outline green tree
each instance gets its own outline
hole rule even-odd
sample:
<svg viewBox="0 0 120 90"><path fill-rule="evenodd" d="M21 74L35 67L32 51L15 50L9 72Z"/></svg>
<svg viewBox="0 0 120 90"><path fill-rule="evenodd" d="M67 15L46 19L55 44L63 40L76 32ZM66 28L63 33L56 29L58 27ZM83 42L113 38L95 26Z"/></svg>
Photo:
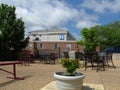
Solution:
<svg viewBox="0 0 120 90"><path fill-rule="evenodd" d="M86 47L86 49L93 50L97 47L95 46L100 46L102 50L111 46L120 46L120 21L113 21L115 22L111 23L101 26L97 26L99 25L90 28L90 29L85 28L83 29L82 29L81 33L82 39L79 40L78 43Z"/></svg>
<svg viewBox="0 0 120 90"><path fill-rule="evenodd" d="M15 6L10 6L6 4L1 4L0 7L0 50L3 51L2 54L3 56L3 52L10 51L8 50L13 49L18 52L19 51L24 48L25 48L29 40L28 36L27 38L23 37L26 35L24 35L25 31L24 22L23 23L22 18L17 18L15 12L16 9Z"/></svg>
<svg viewBox="0 0 120 90"><path fill-rule="evenodd" d="M100 28L97 32L99 36L100 44L102 47L102 49L109 48L107 47L114 46L120 46L120 21L115 21L112 23L110 23L106 25L100 27Z"/></svg>
<svg viewBox="0 0 120 90"><path fill-rule="evenodd" d="M90 50L95 50L96 49L96 45L97 47L99 43L97 41L97 37L96 28L97 26L87 29L87 28L82 29L81 33L82 37L80 41L78 41L78 44L80 44L86 47L85 48L85 49Z"/></svg>

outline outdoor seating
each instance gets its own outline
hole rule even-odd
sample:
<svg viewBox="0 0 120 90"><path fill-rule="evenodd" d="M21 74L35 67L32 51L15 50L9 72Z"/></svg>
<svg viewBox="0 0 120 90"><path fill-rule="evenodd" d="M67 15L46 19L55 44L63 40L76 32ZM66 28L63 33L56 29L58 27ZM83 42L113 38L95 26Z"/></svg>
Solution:
<svg viewBox="0 0 120 90"><path fill-rule="evenodd" d="M106 53L104 52L98 52L97 55L97 71L100 70L98 69L102 67L104 71L105 69L106 57Z"/></svg>
<svg viewBox="0 0 120 90"><path fill-rule="evenodd" d="M57 59L57 56L55 52L54 51L44 50L40 50L39 53L38 58L40 63L49 63L53 64L51 63L55 64L55 60Z"/></svg>
<svg viewBox="0 0 120 90"><path fill-rule="evenodd" d="M39 57L39 62L42 63L47 63L48 59L48 55L49 57L50 53L46 51L40 51L39 54L38 59Z"/></svg>
<svg viewBox="0 0 120 90"><path fill-rule="evenodd" d="M82 52L71 51L69 52L65 51L67 52L63 52L64 56L64 58L68 58L77 59L84 60L85 58L84 53Z"/></svg>
<svg viewBox="0 0 120 90"><path fill-rule="evenodd" d="M85 64L84 67L85 65L85 72L86 70L89 66L88 64L92 64L90 65L93 66L92 63L92 56L93 58L92 54L93 55L91 51L86 50L84 51L85 61L84 60ZM93 68L93 67L92 66L92 68Z"/></svg>
<svg viewBox="0 0 120 90"><path fill-rule="evenodd" d="M103 68L104 71L105 69L105 54L101 52L91 51L85 51L85 71L88 67L92 67L92 69L96 68L97 73L99 69ZM90 64L90 65L89 66L89 64Z"/></svg>
<svg viewBox="0 0 120 90"><path fill-rule="evenodd" d="M99 70L105 70L105 67L108 66L110 67L110 63L113 65L111 66L115 68L112 58L112 54L111 53L101 52L86 50L83 52L85 53L81 52L75 52L75 59L78 59L83 60L83 65L85 68L85 70L89 67L93 68L91 69L96 69L97 73L98 71ZM64 58L70 58L70 57L68 52L63 52L64 56Z"/></svg>
<svg viewBox="0 0 120 90"><path fill-rule="evenodd" d="M83 52L75 52L75 59L77 59L84 60L85 59L84 54Z"/></svg>
<svg viewBox="0 0 120 90"><path fill-rule="evenodd" d="M48 59L50 62L51 63L55 64L55 60L57 59L56 54L56 53L51 52L48 58Z"/></svg>
<svg viewBox="0 0 120 90"><path fill-rule="evenodd" d="M106 65L110 67L110 63L111 63L113 68L116 68L113 62L112 55L113 57L113 53L110 52L106 52Z"/></svg>
<svg viewBox="0 0 120 90"><path fill-rule="evenodd" d="M31 54L31 51L27 50L22 50L19 55L19 60L23 62L24 65L29 65L29 63L34 61L34 55Z"/></svg>
<svg viewBox="0 0 120 90"><path fill-rule="evenodd" d="M69 56L68 52L63 52L64 56L64 58L69 58Z"/></svg>

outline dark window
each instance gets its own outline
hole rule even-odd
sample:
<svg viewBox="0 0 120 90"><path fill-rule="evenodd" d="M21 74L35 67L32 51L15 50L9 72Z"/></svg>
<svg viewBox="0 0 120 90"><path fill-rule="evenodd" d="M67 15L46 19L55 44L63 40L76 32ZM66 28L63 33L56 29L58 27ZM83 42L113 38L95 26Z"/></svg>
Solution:
<svg viewBox="0 0 120 90"><path fill-rule="evenodd" d="M70 50L71 48L71 44L67 44L66 46L66 50Z"/></svg>
<svg viewBox="0 0 120 90"><path fill-rule="evenodd" d="M37 44L38 43L34 42L34 49L37 49Z"/></svg>
<svg viewBox="0 0 120 90"><path fill-rule="evenodd" d="M35 41L39 41L39 38L37 37L36 36Z"/></svg>
<svg viewBox="0 0 120 90"><path fill-rule="evenodd" d="M40 44L40 49L43 49L44 47L44 46L41 42Z"/></svg>
<svg viewBox="0 0 120 90"><path fill-rule="evenodd" d="M54 49L57 49L58 45L56 44L54 44Z"/></svg>

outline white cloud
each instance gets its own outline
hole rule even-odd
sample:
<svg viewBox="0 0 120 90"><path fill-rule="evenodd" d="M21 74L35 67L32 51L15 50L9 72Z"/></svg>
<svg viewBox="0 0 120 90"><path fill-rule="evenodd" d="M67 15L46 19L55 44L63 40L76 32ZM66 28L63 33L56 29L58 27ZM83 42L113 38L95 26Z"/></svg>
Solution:
<svg viewBox="0 0 120 90"><path fill-rule="evenodd" d="M98 25L98 23L90 21L79 21L76 25L77 28L89 28L93 26Z"/></svg>
<svg viewBox="0 0 120 90"><path fill-rule="evenodd" d="M78 21L78 19L83 20L94 20L94 21L98 20L98 16L97 16L93 14L88 14L84 9L80 9L79 11L78 9L79 14L77 18Z"/></svg>
<svg viewBox="0 0 120 90"><path fill-rule="evenodd" d="M120 4L120 0L90 0L92 1L88 0L84 0L84 1L81 5L82 7L90 9L96 12L103 13L109 12L113 13L117 13L120 12L120 7L119 9Z"/></svg>
<svg viewBox="0 0 120 90"><path fill-rule="evenodd" d="M23 19L24 21L25 19L26 26L32 27L30 28L32 29L36 29L33 27L37 26L35 27L43 27L58 26L65 24L66 22L74 18L77 13L77 11L76 10L71 8L67 6L63 3L59 1L55 1L55 0L54 1L46 0L45 1L43 0L31 2L34 0L30 0L32 1L25 4L24 2L22 3L20 4L22 5L17 5L17 9L16 11L18 15L18 17L22 17ZM29 5L32 3L32 4L30 7ZM72 15L71 13L72 11Z"/></svg>
<svg viewBox="0 0 120 90"><path fill-rule="evenodd" d="M97 23L97 21L99 17L93 14L87 14L85 10L84 9L80 9L82 10L79 10L79 16L76 23L76 28L80 28L78 29L84 28L88 28L96 25L100 23Z"/></svg>
<svg viewBox="0 0 120 90"><path fill-rule="evenodd" d="M95 25L97 24L98 16L90 14L87 14L84 8L79 8L79 9L74 8L66 2L65 2L58 0L2 0L2 2L0 0L0 3L4 3L11 5L15 5L16 9L17 18L18 17L22 17L24 22L25 22L26 32L28 32L32 30L38 30L52 27L53 26L63 26L63 28L66 23L74 22L72 24L79 29L86 27L90 27ZM86 0L83 5L85 7L87 0ZM96 3L95 1L91 0L91 2ZM89 7L91 6L89 5L88 5Z"/></svg>
<svg viewBox="0 0 120 90"><path fill-rule="evenodd" d="M46 27L58 26L63 25L70 20L71 20L76 16L77 12L78 11L72 8L67 5L66 4L66 3L56 0L29 0L30 1L26 0L4 0L6 1L1 1L4 3L14 5L16 6L16 9L17 17L22 17L24 22L25 22L25 26L30 29L35 29L33 30L41 28Z"/></svg>

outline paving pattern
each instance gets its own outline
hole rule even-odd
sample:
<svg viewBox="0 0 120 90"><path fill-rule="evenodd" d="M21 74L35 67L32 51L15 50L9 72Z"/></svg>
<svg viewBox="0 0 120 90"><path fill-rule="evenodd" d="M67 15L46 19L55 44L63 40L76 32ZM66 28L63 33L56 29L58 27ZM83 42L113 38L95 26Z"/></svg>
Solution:
<svg viewBox="0 0 120 90"><path fill-rule="evenodd" d="M54 79L53 74L53 73L57 71L63 71L64 69L61 65L57 63L58 64L40 64L37 62L32 64L31 64L28 66L21 65L17 65L17 76L24 76L25 78L25 80L14 80L5 78L11 74L5 73L7 72L0 71L0 90L39 90L49 83L56 80ZM84 72L84 68L81 68L76 71L81 72L86 75L85 76L84 83L91 84L102 84L104 88L104 90L120 90L120 60L114 60L114 63L116 67L116 69L115 69L111 67L109 68L107 67L105 71L100 71L96 72L96 70L91 70L93 69L89 68L85 71ZM0 68L3 68L7 70L12 70L12 66L11 65L9 66L0 66Z"/></svg>
<svg viewBox="0 0 120 90"><path fill-rule="evenodd" d="M104 90L104 88L102 84L85 84L84 82L82 89L83 90ZM51 82L41 89L39 90L57 90L56 83L57 82L53 81Z"/></svg>

